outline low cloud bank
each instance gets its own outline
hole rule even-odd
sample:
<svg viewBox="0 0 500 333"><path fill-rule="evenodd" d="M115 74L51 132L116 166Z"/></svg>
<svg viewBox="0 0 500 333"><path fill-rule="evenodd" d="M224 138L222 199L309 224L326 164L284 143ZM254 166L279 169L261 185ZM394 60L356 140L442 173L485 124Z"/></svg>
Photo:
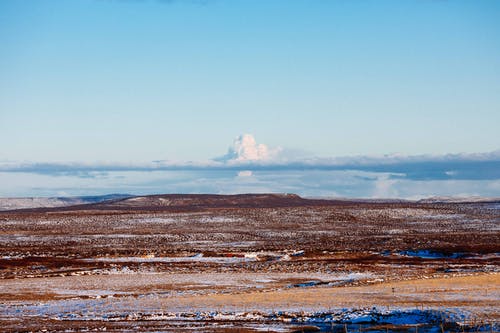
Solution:
<svg viewBox="0 0 500 333"><path fill-rule="evenodd" d="M96 178L83 178L67 176L55 177L48 175L17 173L0 173L0 197L69 196L96 195L114 193L126 193L135 195L169 193L212 193L223 194L246 193L294 193L308 197L380 198L418 199L432 197L500 197L500 180L414 180L388 173L378 173L348 170L333 171L313 170L255 171L251 173L243 171L239 173L226 170L207 170L202 172L198 171L109 172L106 177Z"/></svg>
<svg viewBox="0 0 500 333"><path fill-rule="evenodd" d="M324 159L326 158L312 158L301 160L279 160L272 157L279 155L277 150L271 150L265 146L249 144L243 140L236 143L223 158L219 158L213 161L194 163L173 163L166 161L160 161L140 164L110 163L103 164L75 163L0 163L0 172L13 173L29 173L58 176L74 176L84 178L98 177L108 172L127 172L136 171L140 172L155 171L212 171L221 170L238 172L247 170L254 171L296 171L315 170L330 171L353 170L397 174L395 177L403 177L416 180L479 179L487 180L500 179L500 152L496 152L480 154L463 154L432 156L423 155L417 156L384 156L380 157L364 156Z"/></svg>
<svg viewBox="0 0 500 333"><path fill-rule="evenodd" d="M23 163L0 161L0 180L3 186L0 196L46 194L64 191L75 195L118 192L139 194L156 193L195 193L290 192L310 196L329 196L391 198L416 198L440 195L453 196L500 196L500 150L486 153L407 156L408 155L357 156L330 158L306 157L302 154L293 155L287 150L258 143L252 135L247 134L237 137L225 155L208 161L184 163L161 160L145 163Z"/></svg>

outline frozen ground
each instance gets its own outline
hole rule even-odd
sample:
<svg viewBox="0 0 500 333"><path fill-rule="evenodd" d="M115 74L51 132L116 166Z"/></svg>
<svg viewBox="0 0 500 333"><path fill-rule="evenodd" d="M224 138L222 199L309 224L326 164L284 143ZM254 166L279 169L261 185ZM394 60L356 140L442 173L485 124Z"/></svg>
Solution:
<svg viewBox="0 0 500 333"><path fill-rule="evenodd" d="M323 206L298 206L296 197L292 207L251 207L251 200L245 196L245 208L223 208L219 198L216 208L192 209L184 205L182 211L137 209L129 207L145 200L127 201L125 208L34 211L0 213L0 325L3 331L70 330L220 332L294 332L321 330L327 332L363 331L382 332L496 331L499 318L499 238L500 210L483 203L339 203ZM159 207L171 207L175 201L159 201Z"/></svg>
<svg viewBox="0 0 500 333"><path fill-rule="evenodd" d="M244 321L269 325L283 329L289 324L313 324L327 330L335 324L364 324L366 329L378 325L391 325L399 327L418 324L431 330L444 325L450 329L481 326L492 328L498 322L499 276L495 273L471 276L440 278L369 284L343 287L333 287L326 285L301 288L290 288L286 282L292 279L304 279L305 276L288 275L200 274L196 275L146 274L95 276L75 276L46 279L45 283L37 284L35 280L28 283L18 280L10 280L4 287L17 298L5 303L0 312L0 317L8 323L8 318L44 318L51 321L66 322L88 321L107 323L125 322L132 323L153 321L160 322L167 326L172 322L184 322L184 326L189 326L194 321L223 322ZM342 280L365 279L370 277L359 274L354 276L333 276L315 275L307 278Z"/></svg>

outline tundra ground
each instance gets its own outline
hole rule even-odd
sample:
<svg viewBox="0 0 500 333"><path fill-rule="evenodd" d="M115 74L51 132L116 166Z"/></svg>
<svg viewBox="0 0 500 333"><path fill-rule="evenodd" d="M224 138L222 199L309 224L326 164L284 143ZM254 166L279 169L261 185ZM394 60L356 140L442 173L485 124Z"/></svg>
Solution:
<svg viewBox="0 0 500 333"><path fill-rule="evenodd" d="M415 330L415 325L421 325L420 331L496 330L499 317L499 242L500 212L498 203L441 203L310 201L292 196L270 196L264 197L159 196L132 198L109 203L65 208L39 209L0 213L0 326L6 331L66 330L151 331L284 331L319 330L328 331L360 329L367 331Z"/></svg>

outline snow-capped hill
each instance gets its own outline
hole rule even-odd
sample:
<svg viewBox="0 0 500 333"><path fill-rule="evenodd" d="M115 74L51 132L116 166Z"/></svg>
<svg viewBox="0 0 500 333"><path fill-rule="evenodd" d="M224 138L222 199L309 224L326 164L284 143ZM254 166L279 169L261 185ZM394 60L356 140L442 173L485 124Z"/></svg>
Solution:
<svg viewBox="0 0 500 333"><path fill-rule="evenodd" d="M130 195L122 194L107 194L109 195L93 196L69 197L33 197L11 198L0 198L0 211L21 209L40 208L52 208L95 203L111 200L121 199L130 197Z"/></svg>

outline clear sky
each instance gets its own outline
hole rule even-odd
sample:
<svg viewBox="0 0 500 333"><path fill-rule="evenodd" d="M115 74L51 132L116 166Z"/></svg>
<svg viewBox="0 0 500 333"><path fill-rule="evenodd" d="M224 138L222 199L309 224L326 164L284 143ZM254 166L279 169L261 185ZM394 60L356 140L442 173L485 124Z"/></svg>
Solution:
<svg viewBox="0 0 500 333"><path fill-rule="evenodd" d="M342 156L394 154L408 155L491 152L500 149L500 1L364 0L92 0L2 0L0 4L0 162L35 162L124 163L160 160L181 161L205 161L224 154L236 136L251 132L259 142L309 156L328 158Z"/></svg>

